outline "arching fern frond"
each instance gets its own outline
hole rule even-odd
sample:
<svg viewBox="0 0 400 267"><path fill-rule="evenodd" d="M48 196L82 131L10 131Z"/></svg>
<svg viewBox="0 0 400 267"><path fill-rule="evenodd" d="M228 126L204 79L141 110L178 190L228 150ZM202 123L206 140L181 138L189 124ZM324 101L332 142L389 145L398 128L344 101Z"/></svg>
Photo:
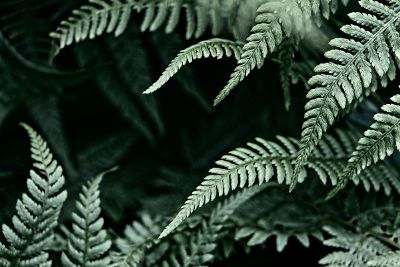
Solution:
<svg viewBox="0 0 400 267"><path fill-rule="evenodd" d="M369 261L367 264L372 267L393 267L400 266L400 251L395 251L397 252L388 252L382 255L380 255Z"/></svg>
<svg viewBox="0 0 400 267"><path fill-rule="evenodd" d="M115 37L123 33L127 26L133 7L137 4L135 0L116 0L112 1L102 0L89 0L88 3L80 8L73 11L73 15L60 23L59 27L53 32L50 35L56 42L59 48L61 49L75 42L79 42L88 39L92 39L106 32L109 33L114 33Z"/></svg>
<svg viewBox="0 0 400 267"><path fill-rule="evenodd" d="M248 38L243 48L243 52L239 61L227 84L215 99L214 106L222 101L238 83L244 80L256 67L261 68L266 57L276 50L283 40L293 35L298 38L303 34L312 17L318 17L320 13L320 0L292 0L288 1L267 1L258 8L255 23ZM328 1L322 0L323 6L321 8L328 17L330 10Z"/></svg>
<svg viewBox="0 0 400 267"><path fill-rule="evenodd" d="M324 54L330 62L318 65L315 69L316 74L310 79L309 84L314 87L307 93L308 102L305 107L304 123L301 138L301 149L297 158L292 189L295 185L297 176L302 165L306 163L308 157L324 133L334 122L340 112L361 98L364 90L376 84L376 76L379 76L382 83L386 83L387 79L394 79L395 73L395 65L391 55L391 51L398 57L400 53L399 33L397 28L397 24L400 17L400 7L396 1L391 1L386 4L371 0L361 0L360 5L371 13L349 13L350 18L356 23L342 27L342 31L347 34L348 38L335 38L329 43L335 48Z"/></svg>
<svg viewBox="0 0 400 267"><path fill-rule="evenodd" d="M255 143L248 143L246 148L237 148L226 155L216 162L217 166L209 171L210 173L189 197L173 221L166 227L160 237L166 236L178 226L184 220L197 209L220 196L225 195L238 188L251 187L256 183L260 184L269 182L275 174L278 184L290 184L293 170L292 164L296 157L299 147L299 142L293 138L278 137L279 143L257 138ZM336 136L326 135L307 162L306 167L301 170L301 181L305 178L307 169L313 170L324 184L330 181L334 186L337 182L360 135L343 131L338 131ZM383 187L386 194L390 194L392 186L396 190L400 189L400 182L392 171L382 163L362 173L359 180L353 180L357 184L362 181L364 188L368 191L372 188L378 190Z"/></svg>
<svg viewBox="0 0 400 267"><path fill-rule="evenodd" d="M183 50L178 54L176 58L172 60L170 64L157 81L144 92L146 94L152 93L162 87L166 83L185 65L195 60L205 58L211 57L219 59L223 57L229 57L233 56L238 60L242 51L242 43L223 39L215 38L216 39L211 39L200 42Z"/></svg>
<svg viewBox="0 0 400 267"><path fill-rule="evenodd" d="M367 131L365 131L364 136L359 140L355 151L353 152L336 188L330 193L328 197L332 197L347 184L347 182L371 165L391 155L397 147L398 150L400 146L400 95L396 95L391 98L392 103L383 106L382 109L383 113L379 113L374 116L375 123L373 123Z"/></svg>
<svg viewBox="0 0 400 267"><path fill-rule="evenodd" d="M100 215L101 211L99 194L100 196L99 186L106 171L98 175L83 186L82 191L79 196L79 199L76 203L77 212L72 214L73 222L73 230L68 237L67 251L62 254L61 259L64 266L69 267L82 267L89 266L104 267L109 266L110 260L108 253L111 246L111 242L107 237L107 232L103 229L104 219Z"/></svg>
<svg viewBox="0 0 400 267"><path fill-rule="evenodd" d="M54 228L57 226L59 215L63 204L67 196L67 192L62 189L65 181L61 168L53 157L46 143L39 134L26 124L21 124L29 134L31 141L31 156L34 161L33 165L35 169L30 171L30 178L27 180L28 194L23 194L16 204L17 215L12 217L13 228L5 224L2 227L3 234L9 245L0 244L0 265L7 267L27 266L25 267L51 266L51 261L47 252L48 246L52 241Z"/></svg>
<svg viewBox="0 0 400 267"><path fill-rule="evenodd" d="M61 22L56 30L50 34L59 50L75 42L79 42L88 39L92 39L105 33L113 33L116 37L124 32L127 26L133 10L139 12L144 11L144 18L141 27L142 32L147 30L154 31L165 25L166 34L172 32L177 26L183 14L186 18L187 23L186 32L186 38L197 37L201 37L210 25L214 36L218 34L226 27L233 28L229 23L241 4L239 1L213 1L195 0L193 1L183 0L89 0L87 4L73 11L71 16L65 20ZM261 0L256 1L251 0L251 5L258 5Z"/></svg>

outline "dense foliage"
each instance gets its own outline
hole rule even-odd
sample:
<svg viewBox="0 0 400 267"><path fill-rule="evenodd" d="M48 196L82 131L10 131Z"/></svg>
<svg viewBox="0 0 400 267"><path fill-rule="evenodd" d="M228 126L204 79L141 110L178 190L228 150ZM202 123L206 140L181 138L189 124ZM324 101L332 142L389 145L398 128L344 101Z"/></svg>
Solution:
<svg viewBox="0 0 400 267"><path fill-rule="evenodd" d="M400 102L397 73L400 63L400 0L83 0L1 0L0 5L0 186L2 234L0 238L0 266L48 267L155 266L288 266L294 258L301 266L354 267L400 267L400 197Z"/></svg>

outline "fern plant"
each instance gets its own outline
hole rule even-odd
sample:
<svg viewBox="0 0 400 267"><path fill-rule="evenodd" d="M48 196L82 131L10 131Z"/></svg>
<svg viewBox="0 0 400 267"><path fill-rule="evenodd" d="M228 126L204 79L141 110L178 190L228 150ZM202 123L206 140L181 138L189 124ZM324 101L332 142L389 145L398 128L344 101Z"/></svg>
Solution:
<svg viewBox="0 0 400 267"><path fill-rule="evenodd" d="M12 219L13 228L3 223L2 230L3 234L6 239L8 244L1 244L1 253L0 264L5 267L12 266L51 266L52 261L50 260L48 252L49 248L48 245L52 240L54 232L62 206L67 197L67 193L63 188L65 181L61 168L50 152L45 141L32 128L25 124L21 124L29 134L31 141L31 156L34 161L33 168L30 172L30 177L27 181L28 194L24 193L18 201L16 205L17 215L14 215Z"/></svg>
<svg viewBox="0 0 400 267"><path fill-rule="evenodd" d="M68 248L67 253L63 253L61 258L63 265L68 267L81 266L108 266L110 262L110 258L107 254L111 246L111 241L107 239L107 232L103 229L104 219L100 217L101 207L100 209L99 190L99 186L105 173L101 173L94 178L93 180L89 181L87 185L83 186L82 192L79 196L79 199L76 204L77 212L72 214L73 222L73 232L68 237Z"/></svg>

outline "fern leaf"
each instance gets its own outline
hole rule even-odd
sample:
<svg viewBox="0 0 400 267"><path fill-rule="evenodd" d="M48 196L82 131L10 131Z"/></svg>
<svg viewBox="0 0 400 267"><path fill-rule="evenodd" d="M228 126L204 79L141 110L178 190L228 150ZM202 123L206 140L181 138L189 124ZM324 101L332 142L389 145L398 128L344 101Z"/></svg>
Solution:
<svg viewBox="0 0 400 267"><path fill-rule="evenodd" d="M115 0L111 1L101 0L89 0L87 4L74 11L72 16L61 22L59 27L53 32L50 35L56 42L59 48L61 49L75 42L79 42L88 39L92 39L105 33L114 33L115 37L123 33L127 26L131 14L132 8L136 5L136 0Z"/></svg>
<svg viewBox="0 0 400 267"><path fill-rule="evenodd" d="M349 16L356 24L345 25L342 29L350 38L335 38L329 43L335 48L324 54L331 62L318 65L315 69L316 74L310 79L309 84L314 87L307 93L308 102L305 107L304 123L301 138L301 149L295 164L294 178L291 189L296 185L296 178L302 165L306 162L308 156L326 131L333 123L338 116L340 110L345 109L362 97L363 91L375 83L376 75L383 81L394 78L394 61L389 52L393 51L398 56L400 47L398 33L396 26L400 17L400 6L395 2L390 2L386 5L372 0L361 0L360 5L372 13L350 13Z"/></svg>
<svg viewBox="0 0 400 267"><path fill-rule="evenodd" d="M222 39L214 38L216 39L211 39L200 42L181 51L162 74L160 78L151 86L143 93L148 94L153 92L159 89L166 83L185 65L195 60L203 58L213 57L219 59L225 56L230 58L233 54L237 60L240 56L241 52L241 43Z"/></svg>
<svg viewBox="0 0 400 267"><path fill-rule="evenodd" d="M290 138L278 137L280 143L272 142L257 138L255 143L248 143L246 148L239 148L232 151L216 162L217 166L209 171L210 173L189 197L173 221L166 227L160 237L163 237L167 235L172 231L184 220L197 209L210 202L219 196L226 195L232 191L239 188L250 187L257 183L261 184L269 182L275 174L278 184L290 184L292 172L292 163L295 159L299 148L299 141ZM322 183L326 184L329 180L334 186L337 183L348 159L355 146L355 142L358 140L357 135L339 130L336 137L328 135L320 142L318 149L314 150L306 165L307 169L315 171ZM361 174L359 180L353 180L357 185L361 180L365 189L368 191L372 188L376 190L383 188L386 194L390 194L392 186L396 191L399 187L400 183L397 178L384 164L380 164L369 170ZM302 182L306 174L306 170L304 167L301 171Z"/></svg>
<svg viewBox="0 0 400 267"><path fill-rule="evenodd" d="M377 257L372 260L370 260L367 264L372 267L393 267L400 266L400 252L398 251L394 252L389 252L385 254L377 256Z"/></svg>
<svg viewBox="0 0 400 267"><path fill-rule="evenodd" d="M371 165L389 156L394 152L395 148L400 149L400 95L396 95L391 98L392 103L383 106L382 109L383 113L376 114L374 117L375 122L371 126L364 134L364 135L358 142L356 149L352 154L340 180L335 189L329 194L328 198L332 197L347 184L347 182Z"/></svg>
<svg viewBox="0 0 400 267"><path fill-rule="evenodd" d="M257 11L257 16L250 35L247 39L243 48L243 52L234 71L231 75L227 84L215 99L214 105L219 104L239 82L243 81L256 67L261 68L266 57L276 50L283 40L294 35L300 38L311 18L319 15L320 4L320 0L292 0L290 1L268 1L260 6ZM327 16L331 10L328 8L325 16ZM328 1L321 0L329 7Z"/></svg>
<svg viewBox="0 0 400 267"><path fill-rule="evenodd" d="M162 266L180 266L184 267L189 266L205 266L205 264L209 263L214 259L217 246L217 240L221 233L225 222L236 210L239 207L244 203L263 190L266 186L260 186L252 188L246 189L232 196L225 201L218 204L216 208L211 213L210 217L207 222L203 220L200 229L189 237L189 245L185 244L181 244L177 253L170 255L169 259L164 261L163 262Z"/></svg>
<svg viewBox="0 0 400 267"><path fill-rule="evenodd" d="M28 193L24 193L18 201L16 205L17 215L14 215L12 219L13 228L5 224L2 226L3 234L8 243L8 246L0 244L0 265L9 267L26 266L26 267L51 266L51 261L47 252L48 246L52 241L54 228L57 226L59 215L63 204L67 196L67 192L62 189L65 180L62 173L62 169L54 159L46 143L39 134L26 124L20 124L29 134L31 141L31 156L34 161L33 165L35 169L30 171L30 177L27 181Z"/></svg>
<svg viewBox="0 0 400 267"><path fill-rule="evenodd" d="M76 204L77 212L72 214L73 222L73 230L68 237L68 242L67 251L62 254L61 259L64 266L69 267L89 266L104 267L109 266L110 260L108 253L111 246L111 242L107 237L107 232L103 229L104 219L100 215L101 211L99 194L100 196L99 186L103 177L107 172L102 172L93 179L83 186L82 191Z"/></svg>
<svg viewBox="0 0 400 267"><path fill-rule="evenodd" d="M331 227L324 227L325 231L333 237L324 241L324 245L341 249L341 251L334 251L323 258L318 262L322 265L326 267L364 266L365 266L379 254L389 251L389 248L381 242L371 237L365 237L363 234L355 233L339 228Z"/></svg>

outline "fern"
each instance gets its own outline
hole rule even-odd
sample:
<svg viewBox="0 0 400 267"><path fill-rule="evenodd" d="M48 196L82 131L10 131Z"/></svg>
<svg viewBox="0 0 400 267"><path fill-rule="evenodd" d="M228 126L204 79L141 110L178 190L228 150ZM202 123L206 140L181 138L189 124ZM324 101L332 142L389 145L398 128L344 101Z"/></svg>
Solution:
<svg viewBox="0 0 400 267"><path fill-rule="evenodd" d="M374 238L351 232L344 229L331 227L326 227L323 229L333 237L325 241L324 240L324 245L342 249L342 251L336 251L329 254L320 260L319 262L322 266L328 267L363 266L367 266L368 262L374 259L377 254L384 253L390 250L386 245Z"/></svg>
<svg viewBox="0 0 400 267"><path fill-rule="evenodd" d="M396 95L391 98L392 103L383 106L382 109L383 113L376 114L374 118L376 122L365 132L363 137L358 142L356 149L352 154L339 182L334 190L330 193L329 197L333 197L336 193L346 185L348 181L372 164L382 160L393 153L396 146L399 150L400 144L399 126L400 124L400 95Z"/></svg>
<svg viewBox="0 0 400 267"><path fill-rule="evenodd" d="M54 159L46 143L39 134L26 124L21 124L29 134L31 141L31 156L34 161L33 167L36 169L30 171L30 177L27 181L27 185L29 194L23 194L16 204L17 215L13 216L12 221L14 229L4 223L2 227L3 234L9 245L0 244L0 265L7 267L30 266L34 267L39 266L51 266L51 260L49 259L48 246L53 237L53 231L57 224L58 218L63 204L67 196L67 192L62 189L65 180L62 174L62 169Z"/></svg>
<svg viewBox="0 0 400 267"><path fill-rule="evenodd" d="M147 30L154 31L165 25L165 32L170 33L176 28L183 12L187 22L186 33L186 38L199 37L206 31L209 25L211 26L213 35L217 35L223 30L225 25L233 27L227 23L231 17L239 7L240 3L234 0L225 1L221 3L211 0L195 0L193 1L183 0L89 0L87 4L73 11L71 16L65 20L61 22L57 29L50 34L60 50L70 44L88 39L92 39L105 33L112 33L116 36L120 35L126 30L132 11L135 10L139 12L144 11L144 16L141 28L142 32ZM252 0L252 5L258 4L261 0L256 1Z"/></svg>
<svg viewBox="0 0 400 267"><path fill-rule="evenodd" d="M116 240L116 244L118 248L121 252L114 252L112 258L113 266L137 266L143 260L146 250L157 244L158 244L159 240L157 238L160 233L162 229L161 225L163 225L159 217L153 218L148 214L146 213L141 215L141 221L136 221L126 227L124 231L125 238L120 238Z"/></svg>
<svg viewBox="0 0 400 267"><path fill-rule="evenodd" d="M232 151L216 162L218 166L210 170L210 173L189 197L175 218L165 229L161 235L162 238L167 235L172 231L184 220L197 209L213 200L218 196L226 195L237 188L250 187L256 183L260 184L269 182L276 172L276 179L279 184L290 184L292 172L292 162L296 157L299 145L298 141L290 138L278 137L280 144L258 138L256 143L248 143L248 148L239 148ZM357 139L357 135L342 131L338 131L338 138L328 135L321 142L318 148L309 159L306 165L309 169L314 170L324 185L329 180L334 185L336 184L352 150ZM353 181L357 184L361 181L365 189L369 191L371 187L375 190L379 190L382 186L386 194L390 194L392 185L396 190L400 190L400 183L393 172L384 165L377 165L375 169L370 169L363 173L360 178ZM306 173L303 167L300 181L303 181ZM382 179L377 179L383 174Z"/></svg>
<svg viewBox="0 0 400 267"><path fill-rule="evenodd" d="M400 266L400 251L395 251L397 252L388 252L382 255L380 255L376 257L372 260L370 260L367 264L372 267L393 267Z"/></svg>
<svg viewBox="0 0 400 267"><path fill-rule="evenodd" d="M243 48L243 52L239 61L227 84L215 99L214 105L219 104L239 82L243 81L256 67L261 68L266 57L270 54L275 51L282 41L294 35L298 37L303 34L312 17L318 17L320 10L320 0L291 0L289 1L269 1L260 6L257 11L257 16L250 35L247 39ZM322 0L324 6L329 7L329 1ZM328 12L323 12L328 16L330 9L328 8Z"/></svg>
<svg viewBox="0 0 400 267"><path fill-rule="evenodd" d="M98 175L90 181L84 186L77 202L76 203L77 213L72 213L73 223L73 232L68 235L68 241L67 252L63 252L61 259L64 266L69 267L91 267L89 266L104 267L109 266L110 260L108 253L111 246L111 241L107 239L107 234L106 230L102 229L105 220L100 216L101 211L99 193L100 195L99 186L103 177L106 172L105 172Z"/></svg>
<svg viewBox="0 0 400 267"><path fill-rule="evenodd" d="M185 65L197 59L212 57L219 59L225 56L230 57L233 55L237 60L240 56L241 52L241 43L222 39L216 39L211 39L200 42L183 50L179 53L175 59L173 59L167 68L162 74L160 78L151 86L143 93L147 94L151 93L162 87L166 83Z"/></svg>
<svg viewBox="0 0 400 267"><path fill-rule="evenodd" d="M189 266L204 266L204 264L209 263L214 258L214 254L217 247L217 241L225 222L240 206L265 188L264 186L257 187L244 190L231 197L221 204L220 202L212 212L209 219L207 222L203 221L199 230L190 236L189 241L189 246L180 245L177 253L170 255L169 260L163 261L162 266L180 266L184 267Z"/></svg>
<svg viewBox="0 0 400 267"><path fill-rule="evenodd" d="M389 55L392 50L398 58L400 54L399 32L396 27L400 14L400 7L395 0L385 4L370 0L360 0L360 5L372 13L349 13L350 18L357 24L346 25L341 30L351 37L334 39L329 43L335 48L324 54L331 62L318 65L315 70L316 74L310 79L309 84L314 87L307 93L308 102L305 107L304 123L301 138L301 149L297 158L292 189L295 187L297 175L313 149L321 138L323 134L338 116L339 112L358 100L362 98L363 92L371 86L375 87L377 74L384 84L388 78L393 79L395 75L394 59Z"/></svg>

